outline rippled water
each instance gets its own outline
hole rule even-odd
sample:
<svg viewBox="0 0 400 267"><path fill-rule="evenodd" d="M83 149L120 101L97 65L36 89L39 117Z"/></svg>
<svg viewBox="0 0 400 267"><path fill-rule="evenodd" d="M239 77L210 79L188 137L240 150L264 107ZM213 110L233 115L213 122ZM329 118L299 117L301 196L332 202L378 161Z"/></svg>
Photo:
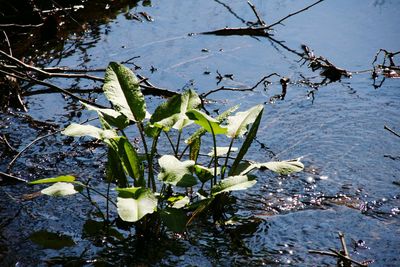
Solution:
<svg viewBox="0 0 400 267"><path fill-rule="evenodd" d="M243 27L242 21L255 20L253 13L245 1L153 1L150 7L138 6L124 11L114 19L101 26L96 34L87 33L82 41L76 42L72 36L66 45L76 52L55 60L48 65L95 68L105 67L109 61L122 61L138 55L135 63L141 67L139 73L148 77L155 84L178 91L190 83L201 93L222 86L252 86L265 75L275 72L291 79L285 100L270 103L269 98L281 91L278 77L272 77L266 89L261 85L251 92L219 92L209 96L214 102L206 107L211 111L217 108L225 109L240 102L242 110L257 103L265 103L265 110L259 134L247 157L260 161L301 157L306 167L304 172L287 177L280 177L268 172L258 171L258 184L246 193L235 193L237 200L235 206L238 222L222 229L202 221L189 229L188 237L160 242L150 242L144 249L127 240L114 242L112 247L101 246L102 241L82 234L83 225L95 209L82 199L48 199L44 197L20 203L20 196L33 192L31 187L9 186L0 188L4 193L0 211L2 215L0 238L3 248L3 264L23 266L44 265L51 257L83 264L84 260L96 259L115 264L148 263L154 265L187 266L252 265L293 266L332 266L336 262L332 258L307 254L309 249L326 250L340 247L337 231L344 232L351 252L357 260L374 259L374 266L400 266L400 226L399 213L400 206L399 169L400 139L383 129L385 125L398 130L400 125L400 79L386 79L382 87L374 89L369 73L358 74L319 88L313 101L308 95L309 88L298 83L306 77L315 77L314 82L322 81L317 72L312 72L300 62L298 56L269 39L240 36L189 35L224 27ZM352 72L370 69L375 53L381 48L398 52L400 41L400 3L396 1L338 1L328 0L274 27L274 38L283 41L285 46L301 52L300 45L305 44L338 66ZM82 140L76 140L70 145L64 145L65 137L57 136L42 140L22 156L14 168L15 173L30 179L71 172L96 180L100 179L105 159L102 146L89 151ZM75 103L56 94L27 96L30 117L64 126L71 120L82 121L92 115L85 112L78 118ZM23 116L1 114L1 129L20 150L37 136L37 132ZM311 3L311 1L254 1L261 15L270 23ZM29 234L44 228L71 236L77 245L59 250L42 249L29 240ZM127 20L126 12L134 13L144 11L154 18L153 22ZM217 86L217 71L223 74L233 74L233 80L225 79ZM90 88L90 83L80 82L79 87ZM64 81L58 81L64 88L70 85ZM152 96L154 107L160 99ZM366 243L361 247L356 245L359 240ZM3 159L1 163L3 168L9 159ZM99 103L106 101L99 95Z"/></svg>

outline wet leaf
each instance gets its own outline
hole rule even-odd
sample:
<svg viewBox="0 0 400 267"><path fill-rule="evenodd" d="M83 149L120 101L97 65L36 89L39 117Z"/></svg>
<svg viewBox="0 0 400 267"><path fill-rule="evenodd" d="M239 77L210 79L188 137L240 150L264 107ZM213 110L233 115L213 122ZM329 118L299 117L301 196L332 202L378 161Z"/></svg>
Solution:
<svg viewBox="0 0 400 267"><path fill-rule="evenodd" d="M229 175L232 175L236 173L236 170L250 147L257 134L258 129L260 124L263 112L262 113L262 109L258 114L249 131L233 163L229 172Z"/></svg>
<svg viewBox="0 0 400 267"><path fill-rule="evenodd" d="M72 123L66 128L62 131L62 134L75 137L88 136L101 140L112 138L117 136L117 134L112 130L104 130L91 125L82 125L74 123Z"/></svg>
<svg viewBox="0 0 400 267"><path fill-rule="evenodd" d="M158 106L151 118L150 121L152 123L157 127L161 128L165 131L168 131L172 128L176 129L180 131L186 126L193 123L186 115L186 111L197 108L201 103L200 98L194 90L187 90L180 95L176 95L172 97L166 102Z"/></svg>
<svg viewBox="0 0 400 267"><path fill-rule="evenodd" d="M162 221L168 229L172 230L171 231L179 233L180 232L184 232L186 228L186 225L188 221L188 216L187 218L186 212L180 209L170 208L166 208L160 212L160 216Z"/></svg>
<svg viewBox="0 0 400 267"><path fill-rule="evenodd" d="M215 135L220 134L226 134L227 132L227 128L222 126L221 126L219 121L198 110L193 109L187 112L186 113L187 116L197 124L199 125L207 131L211 133L213 131Z"/></svg>
<svg viewBox="0 0 400 267"><path fill-rule="evenodd" d="M225 192L235 191L240 190L244 190L253 186L256 182L256 181L249 177L245 175L240 175L238 176L231 176L226 178L222 180L216 185L212 188L212 195L216 195Z"/></svg>
<svg viewBox="0 0 400 267"><path fill-rule="evenodd" d="M236 138L241 137L245 134L247 130L247 126L255 121L256 119L263 110L263 105L258 105L246 111L242 112L237 112L234 116L230 116L228 117L227 136L231 138Z"/></svg>
<svg viewBox="0 0 400 267"><path fill-rule="evenodd" d="M229 147L217 147L217 157L219 157L227 154L229 150ZM214 149L212 149L212 150L210 153L206 154L211 157L214 157ZM238 150L238 148L236 147L231 147L231 152L234 152Z"/></svg>
<svg viewBox="0 0 400 267"><path fill-rule="evenodd" d="M146 116L146 106L144 97L140 89L139 82L133 72L128 68L116 62L111 62L106 70L105 77L105 81L103 86L103 90L108 100L112 103L116 110L125 115L129 120L142 122Z"/></svg>
<svg viewBox="0 0 400 267"><path fill-rule="evenodd" d="M110 109L100 108L81 102L88 110L95 111L98 113L99 117L102 117L106 123L107 122L110 125L122 130L122 129L126 128L129 124L129 121L126 116L119 112L113 109Z"/></svg>
<svg viewBox="0 0 400 267"><path fill-rule="evenodd" d="M197 180L192 174L191 170L195 164L195 162L191 160L184 161L182 162L173 156L169 155L164 155L159 159L159 163L161 170L157 178L167 184L183 187L190 187L197 184Z"/></svg>
<svg viewBox="0 0 400 267"><path fill-rule="evenodd" d="M173 202L172 208L177 209L179 209L185 206L190 203L190 198L187 196L185 196L181 198L180 199Z"/></svg>
<svg viewBox="0 0 400 267"><path fill-rule="evenodd" d="M41 179L29 182L28 184L44 184L48 183L65 182L73 182L75 181L75 177L70 175L66 175L64 176L60 176L52 178L49 178Z"/></svg>
<svg viewBox="0 0 400 267"><path fill-rule="evenodd" d="M40 230L42 231L35 232L29 236L31 241L47 249L53 249L57 250L61 249L65 247L70 247L75 245L75 243L71 237L69 236L58 233L55 233L49 232L45 230Z"/></svg>
<svg viewBox="0 0 400 267"><path fill-rule="evenodd" d="M117 191L119 192L117 200L117 207L118 213L122 220L130 222L135 222L139 220L145 216L145 215L153 213L157 207L157 199L150 189L138 187L131 188L118 188Z"/></svg>
<svg viewBox="0 0 400 267"><path fill-rule="evenodd" d="M246 174L252 170L256 168L260 169L261 168L265 168L275 172L282 175L287 175L291 173L302 171L304 169L304 165L298 160L290 160L288 161L267 162L265 163L252 163L248 168L244 170L241 174Z"/></svg>
<svg viewBox="0 0 400 267"><path fill-rule="evenodd" d="M197 176L202 183L204 183L213 178L214 176L214 168L207 168L203 166L199 165L195 165L195 172ZM219 174L219 170L218 168L217 175Z"/></svg>
<svg viewBox="0 0 400 267"><path fill-rule="evenodd" d="M40 191L42 192L40 193L51 196L56 196L56 197L60 196L64 196L71 195L78 193L79 192L75 189L74 184L70 183L60 182L58 182L54 184Z"/></svg>

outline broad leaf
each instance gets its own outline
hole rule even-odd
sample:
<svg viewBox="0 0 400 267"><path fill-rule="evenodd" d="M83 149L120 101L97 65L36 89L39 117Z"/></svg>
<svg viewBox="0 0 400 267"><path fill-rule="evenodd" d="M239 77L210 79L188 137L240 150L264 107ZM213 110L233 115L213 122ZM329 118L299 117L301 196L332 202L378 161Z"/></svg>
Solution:
<svg viewBox="0 0 400 267"><path fill-rule="evenodd" d="M60 176L52 178L49 178L41 179L29 182L28 184L44 184L48 183L65 182L70 182L70 183L75 181L75 177L70 175L66 175L64 176Z"/></svg>
<svg viewBox="0 0 400 267"><path fill-rule="evenodd" d="M226 178L222 180L216 185L212 188L212 193L214 196L221 193L226 192L241 190L244 190L253 186L256 182L256 181L252 179L245 175L240 175L238 176L231 176Z"/></svg>
<svg viewBox="0 0 400 267"><path fill-rule="evenodd" d="M187 224L189 218L187 216L185 211L179 209L171 208L166 208L160 212L160 216L162 221L167 228L174 232L184 232L186 228L186 224Z"/></svg>
<svg viewBox="0 0 400 267"><path fill-rule="evenodd" d="M103 140L115 137L118 135L112 130L104 130L91 125L82 125L74 123L72 123L66 128L62 131L62 134L69 136L77 137L86 136L90 136L100 140Z"/></svg>
<svg viewBox="0 0 400 267"><path fill-rule="evenodd" d="M132 145L125 137L116 137L109 140L111 146L118 156L121 162L124 169L128 175L135 179L135 186L144 186L144 178L141 173L140 166L141 162L134 147Z"/></svg>
<svg viewBox="0 0 400 267"><path fill-rule="evenodd" d="M42 190L41 189L41 193L46 195L53 196L63 196L72 195L78 193L77 189L76 191L73 183L57 182L49 187Z"/></svg>
<svg viewBox="0 0 400 267"><path fill-rule="evenodd" d="M229 150L229 147L217 147L217 151L216 156L219 157L227 154ZM214 149L211 149L213 150L209 153L207 155L211 157L214 157ZM239 149L236 147L231 147L231 152L237 151Z"/></svg>
<svg viewBox="0 0 400 267"><path fill-rule="evenodd" d="M117 207L118 213L122 220L130 222L135 222L139 220L145 216L145 215L153 213L156 209L157 205L157 199L151 191L150 189L141 188L135 187L137 188L120 188L116 190L119 192L119 196L117 199Z"/></svg>
<svg viewBox="0 0 400 267"><path fill-rule="evenodd" d="M199 165L195 165L195 172L200 181L203 183L208 182L206 181L211 180L214 176L214 168L207 168L203 166ZM219 168L217 171L217 176L219 172Z"/></svg>
<svg viewBox="0 0 400 267"><path fill-rule="evenodd" d="M246 111L242 112L237 112L236 115L228 117L227 136L231 138L237 138L242 136L246 133L248 125L254 122L259 114L259 113L263 111L263 105L258 105Z"/></svg>
<svg viewBox="0 0 400 267"><path fill-rule="evenodd" d="M237 173L236 169L244 157L251 145L253 141L256 137L257 133L261 120L263 112L261 111L252 125L247 135L246 136L245 140L242 145L233 163L229 172L229 175L233 175Z"/></svg>
<svg viewBox="0 0 400 267"><path fill-rule="evenodd" d="M120 187L127 187L128 185L128 181L126 176L125 171L117 151L116 152L114 148L112 148L110 143L110 145L107 152L106 173L106 181L115 183Z"/></svg>
<svg viewBox="0 0 400 267"><path fill-rule="evenodd" d="M140 88L138 79L130 69L116 62L111 62L106 70L105 77L105 81L103 86L103 90L108 100L112 103L116 110L122 113L130 120L137 122L141 122L146 116L146 109L145 100Z"/></svg>
<svg viewBox="0 0 400 267"><path fill-rule="evenodd" d="M196 162L200 152L201 142L201 137L197 137L189 146L190 150L189 155L190 160L192 160Z"/></svg>
<svg viewBox="0 0 400 267"><path fill-rule="evenodd" d="M164 183L178 186L183 187L190 187L198 183L196 179L192 174L191 170L196 162L189 160L182 162L173 156L169 155L163 155L159 160L159 164L161 169L158 175L158 179L164 182Z"/></svg>
<svg viewBox="0 0 400 267"><path fill-rule="evenodd" d="M122 130L122 129L126 128L129 124L129 121L126 116L119 112L113 109L100 108L81 102L88 110L95 111L98 113L99 117L101 117L110 125Z"/></svg>
<svg viewBox="0 0 400 267"><path fill-rule="evenodd" d="M304 165L298 160L290 160L288 161L267 162L265 163L254 163L249 166L246 170L242 171L241 175L242 174L246 174L252 170L256 168L260 169L265 168L275 172L279 174L286 175L290 174L291 173L302 171L304 169Z"/></svg>
<svg viewBox="0 0 400 267"><path fill-rule="evenodd" d="M179 209L185 206L190 203L190 198L187 196L182 197L182 195L179 199L174 201L172 207L172 208ZM170 200L169 198L168 200Z"/></svg>
<svg viewBox="0 0 400 267"><path fill-rule="evenodd" d="M161 128L165 131L169 131L171 127L180 131L186 126L193 123L186 115L185 113L189 110L197 108L201 104L201 100L197 94L194 90L187 90L180 95L176 95L172 97L166 102L158 106L151 118L149 121L157 127Z"/></svg>
<svg viewBox="0 0 400 267"><path fill-rule="evenodd" d="M200 128L187 139L185 141L186 144L190 145L207 132L204 128ZM216 117L216 120L220 122L221 123L232 113L237 110L239 106L237 105L235 106L234 106L225 111Z"/></svg>
<svg viewBox="0 0 400 267"><path fill-rule="evenodd" d="M187 112L186 113L187 116L197 124L199 125L207 131L209 132L213 132L215 135L220 134L226 134L227 132L227 128L225 127L220 126L220 122L217 120L198 110L193 109Z"/></svg>

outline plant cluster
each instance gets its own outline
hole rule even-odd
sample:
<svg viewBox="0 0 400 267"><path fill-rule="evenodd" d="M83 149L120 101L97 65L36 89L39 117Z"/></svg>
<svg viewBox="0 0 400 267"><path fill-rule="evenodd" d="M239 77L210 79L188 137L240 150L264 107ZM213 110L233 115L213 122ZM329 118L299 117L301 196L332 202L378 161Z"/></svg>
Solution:
<svg viewBox="0 0 400 267"><path fill-rule="evenodd" d="M157 107L151 116L148 112L144 97L140 89L139 81L130 69L118 63L111 62L106 70L103 88L104 94L112 104L113 109L105 109L82 103L89 110L97 112L102 127L72 123L63 131L64 135L77 137L88 136L100 140L108 146L108 158L106 170L107 192L101 192L79 181L73 176L69 175L37 180L29 184L52 184L40 192L47 195L62 196L83 193L83 189L91 190L105 197L108 218L108 207L110 203L116 206L119 217L123 220L147 228L151 225L152 229L157 232L162 225L175 232L183 232L188 224L199 214L216 206L222 197L232 191L248 189L256 183L255 177L249 174L253 169L265 168L281 174L287 174L303 170L303 165L299 160L260 163L245 161L244 157L257 133L263 113L263 105L257 105L245 111L236 112L238 107L231 108L214 118L201 111L201 99L192 89L172 97ZM209 164L204 166L199 159L202 137L206 134L211 134L213 145ZM141 138L141 146L136 149L123 130L131 126L136 126ZM158 155L158 141L164 134L171 145L173 153L169 155ZM186 139L184 150L180 148L184 127L194 123L201 127ZM216 139L216 135L225 135L229 141L229 147L218 147ZM115 189L118 194L116 203L110 198L110 185L116 185ZM169 136L169 131L178 131L175 144ZM240 149L232 146L238 138L243 138ZM232 156L234 150L236 157Z"/></svg>

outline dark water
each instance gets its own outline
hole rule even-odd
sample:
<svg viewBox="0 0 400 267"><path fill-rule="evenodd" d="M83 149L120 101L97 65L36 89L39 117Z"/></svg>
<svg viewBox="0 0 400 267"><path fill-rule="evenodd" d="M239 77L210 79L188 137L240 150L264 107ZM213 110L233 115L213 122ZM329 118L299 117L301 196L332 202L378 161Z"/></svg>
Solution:
<svg viewBox="0 0 400 267"><path fill-rule="evenodd" d="M200 94L223 85L236 87L253 85L264 76L274 72L291 79L285 100L270 103L269 98L281 91L278 77L271 77L271 84L264 90L262 85L251 92L219 92L209 96L217 102L206 107L211 111L217 108L224 109L239 103L242 110L258 103L265 103L265 112L257 140L267 147L254 143L247 157L260 161L301 157L306 167L304 172L288 177L280 177L267 172L257 172L258 184L246 193L235 193L237 200L235 207L239 222L224 229L210 225L195 225L189 229L189 237L142 244L138 241L120 240L108 245L85 232L84 224L96 210L81 197L57 199L44 197L21 203L22 194L35 192L31 186L1 186L0 258L4 266L22 266L45 265L57 259L79 265L95 260L117 265L132 265L143 263L154 265L193 266L271 265L276 266L335 266L335 259L308 254L309 249L326 250L340 247L337 231L344 231L351 254L358 260L374 259L374 266L400 266L400 200L399 173L400 139L384 129L384 125L400 130L400 79L386 79L381 88L374 89L369 73L360 73L319 88L312 99L308 94L310 88L298 83L305 77L315 77L314 82L322 81L322 77L300 64L298 56L269 39L238 36L187 35L226 27L242 27L243 21L256 20L246 1L151 1L152 5L129 8L107 23L100 26L96 34L86 33L79 43L73 35L65 44L73 53L53 60L48 66L103 68L111 61L121 61L140 55L134 62L142 68L138 72L162 87L179 90L191 83ZM301 52L300 45L305 44L338 66L352 72L371 69L375 53L381 48L398 52L400 41L400 3L396 1L338 1L328 0L299 15L292 17L275 27L274 38L289 48ZM13 172L30 180L65 173L76 173L79 177L92 178L92 183L99 186L105 160L103 147L88 150L84 140L76 140L70 145L63 145L67 138L57 135L39 142L24 153L13 168ZM80 105L57 94L42 94L25 97L29 110L28 115L37 120L50 122L64 127L72 121L81 121L94 115L84 111L81 117L75 116ZM40 134L25 117L1 113L1 134L6 134L17 148L21 149ZM313 2L310 1L258 1L253 2L268 24ZM58 250L42 248L29 239L30 234L43 229L71 237L76 245ZM127 20L126 12L134 13L144 11L154 18L153 22ZM66 87L92 88L92 84L84 81L69 83L60 79L57 84ZM233 80L225 79L217 86L217 70L222 74L233 74ZM102 95L93 95L101 103L106 103ZM2 169L11 158L5 158L1 160ZM152 97L154 107L160 98ZM355 246L358 241L364 241L362 246ZM43 89L37 86L28 90Z"/></svg>

